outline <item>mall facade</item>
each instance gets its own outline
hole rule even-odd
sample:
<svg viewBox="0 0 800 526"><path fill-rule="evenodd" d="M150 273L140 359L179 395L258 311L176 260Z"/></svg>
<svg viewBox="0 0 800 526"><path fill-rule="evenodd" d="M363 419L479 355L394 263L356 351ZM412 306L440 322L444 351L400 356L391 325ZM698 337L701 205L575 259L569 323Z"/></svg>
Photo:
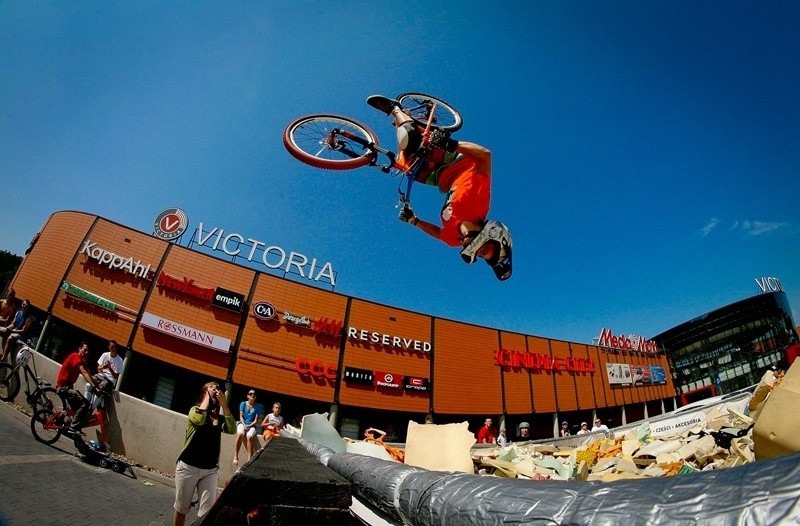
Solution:
<svg viewBox="0 0 800 526"><path fill-rule="evenodd" d="M680 397L682 405L711 395L731 392L757 383L765 371L784 358L787 348L798 343L798 336L787 297L778 279L771 277L763 277L755 280L758 285L758 294L699 316L653 337L666 354L677 393Z"/></svg>
<svg viewBox="0 0 800 526"><path fill-rule="evenodd" d="M487 416L504 423L512 438L519 421L531 422L532 437L553 437L560 420L568 420L575 431L581 422L599 417L611 427L675 409L675 391L667 358L652 342L603 329L598 345L570 342L479 326L387 306L333 292L336 274L331 264L200 223L184 246L180 236L188 221L180 209L170 209L156 218L153 233L145 233L88 213L65 211L53 213L34 240L11 284L19 298L27 298L36 309L42 330L35 344L39 352L60 362L84 340L90 343L93 364L111 339L118 341L126 365L117 388L130 395L182 413L193 404L202 384L211 379L226 382L234 412L248 389L254 388L265 407L280 400L287 423L310 412L329 412L344 436L357 437L366 426L392 428L402 441L409 418L422 423L425 413L433 413L436 423L468 421L475 431ZM281 268L293 275L275 275Z"/></svg>

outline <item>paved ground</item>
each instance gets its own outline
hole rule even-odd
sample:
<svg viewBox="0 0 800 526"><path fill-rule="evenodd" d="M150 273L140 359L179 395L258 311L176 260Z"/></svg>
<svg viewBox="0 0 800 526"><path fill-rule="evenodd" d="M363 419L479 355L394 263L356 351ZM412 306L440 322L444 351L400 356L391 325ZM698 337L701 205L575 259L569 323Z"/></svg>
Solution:
<svg viewBox="0 0 800 526"><path fill-rule="evenodd" d="M76 457L72 441L63 437L51 447L34 440L30 430L30 418L9 404L0 401L0 526L41 525L65 526L104 525L122 526L133 525L158 526L172 524L174 492L171 480L136 468L134 477L131 473L121 474L85 463ZM187 518L187 525L196 520L196 506Z"/></svg>

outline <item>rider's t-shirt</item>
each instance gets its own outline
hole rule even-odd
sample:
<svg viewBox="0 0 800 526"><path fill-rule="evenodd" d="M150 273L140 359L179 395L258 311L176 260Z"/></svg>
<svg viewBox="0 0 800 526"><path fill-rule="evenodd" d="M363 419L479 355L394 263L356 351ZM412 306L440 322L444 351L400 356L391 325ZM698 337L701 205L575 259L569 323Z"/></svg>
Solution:
<svg viewBox="0 0 800 526"><path fill-rule="evenodd" d="M484 222L489 212L490 204L490 178L488 174L482 173L477 170L475 157L465 156L454 164L443 169L438 178L438 185L442 191L447 192L447 196L441 212L442 229L440 233L440 239L449 246L460 246L461 240L460 224L465 221L480 223Z"/></svg>
<svg viewBox="0 0 800 526"><path fill-rule="evenodd" d="M77 351L68 356L63 362L58 374L56 383L56 387L66 387L71 388L77 380L80 373L80 367L82 366L87 367L85 360L83 360Z"/></svg>

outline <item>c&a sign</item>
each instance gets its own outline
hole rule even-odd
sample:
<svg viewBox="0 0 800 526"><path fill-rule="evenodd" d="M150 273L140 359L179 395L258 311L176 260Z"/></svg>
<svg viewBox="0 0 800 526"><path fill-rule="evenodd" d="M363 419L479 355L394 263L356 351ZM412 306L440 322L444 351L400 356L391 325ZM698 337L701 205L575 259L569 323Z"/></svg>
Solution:
<svg viewBox="0 0 800 526"><path fill-rule="evenodd" d="M595 373L595 364L591 359L571 357L561 358L543 354L517 351L502 348L495 351L495 358L497 363L502 366L517 368L524 368L530 370L544 370L556 372L563 370L569 372L582 372Z"/></svg>

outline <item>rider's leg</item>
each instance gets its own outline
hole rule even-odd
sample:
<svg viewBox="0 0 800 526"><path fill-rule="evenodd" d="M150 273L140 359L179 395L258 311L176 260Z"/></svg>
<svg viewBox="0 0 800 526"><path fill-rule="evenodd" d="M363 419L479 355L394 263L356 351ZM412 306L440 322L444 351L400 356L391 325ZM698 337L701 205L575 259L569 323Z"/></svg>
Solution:
<svg viewBox="0 0 800 526"><path fill-rule="evenodd" d="M70 393L71 400L73 400L75 404L70 404L74 407L79 404L81 405L76 411L70 427L72 431L80 431L80 430L86 421L89 409L89 402L77 391L71 388Z"/></svg>

